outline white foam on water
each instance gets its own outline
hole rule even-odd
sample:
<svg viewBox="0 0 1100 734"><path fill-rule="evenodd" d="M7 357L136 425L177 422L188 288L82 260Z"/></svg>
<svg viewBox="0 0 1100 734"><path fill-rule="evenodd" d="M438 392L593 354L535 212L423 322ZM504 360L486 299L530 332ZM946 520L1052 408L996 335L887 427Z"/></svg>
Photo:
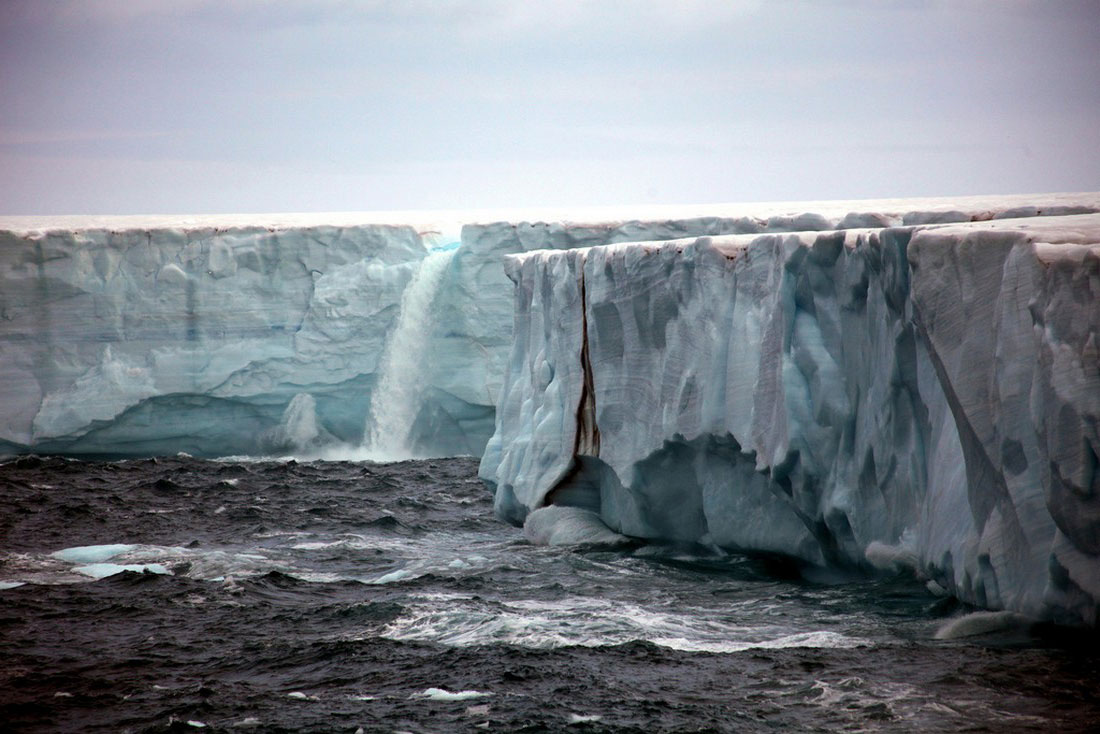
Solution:
<svg viewBox="0 0 1100 734"><path fill-rule="evenodd" d="M200 549L171 546L111 544L67 548L47 555L25 554L0 554L8 577L0 583L14 585L29 583L50 585L94 580L125 571L161 573L208 581L218 581L228 577L244 578L277 571L312 581L330 582L344 579L335 574L320 574L301 569L293 552L289 548Z"/></svg>
<svg viewBox="0 0 1100 734"><path fill-rule="evenodd" d="M158 563L142 564L127 564L97 563L73 568L72 572L96 579L101 579L127 571L140 573L147 572L162 575L172 575L171 571L163 565Z"/></svg>
<svg viewBox="0 0 1100 734"><path fill-rule="evenodd" d="M301 543L291 546L293 550L317 550L326 549L342 545L340 541L331 541L329 542L311 542Z"/></svg>
<svg viewBox="0 0 1100 734"><path fill-rule="evenodd" d="M413 694L412 698L421 697L436 701L460 701L485 697L493 695L492 693L467 690L456 692L450 692L445 689L431 687L417 694Z"/></svg>
<svg viewBox="0 0 1100 734"><path fill-rule="evenodd" d="M85 582L124 571L162 568L173 575L210 582L245 579L276 571L307 582L330 583L349 581L371 584L388 584L429 574L470 575L479 573L489 562L488 549L494 558L499 552L496 541L488 542L471 533L440 533L419 537L351 533L329 534L276 530L248 537L240 547L188 547L139 544L111 544L65 548L48 554L6 553L0 550L0 562L4 572L0 577L0 590L28 583L48 585ZM331 555L348 558L348 565L342 571L318 567L318 557L326 560ZM353 561L362 556L373 559L369 567ZM456 555L455 548L467 549L471 554Z"/></svg>
<svg viewBox="0 0 1100 734"><path fill-rule="evenodd" d="M601 647L642 640L667 648L690 652L738 652L750 649L807 648L852 648L871 644L867 641L829 630L817 630L792 634L788 627L765 625L741 625L728 620L735 618L734 610L719 620L705 609L679 606L675 609L652 610L633 605L580 597L570 597L557 601L529 600L482 605L468 598L456 597L448 599L435 595L433 599L413 607L411 612L391 622L383 630L380 636L395 640L431 642L459 647L489 644L506 644L539 649L570 646Z"/></svg>
<svg viewBox="0 0 1100 734"><path fill-rule="evenodd" d="M232 724L233 728L253 728L261 725L262 722L257 717L247 717Z"/></svg>
<svg viewBox="0 0 1100 734"><path fill-rule="evenodd" d="M572 725L597 722L601 720L603 716L588 714L590 715L570 713L568 723Z"/></svg>
<svg viewBox="0 0 1100 734"><path fill-rule="evenodd" d="M407 569L400 569L387 573L368 583L374 584L387 584L406 579L414 575L413 573Z"/></svg>

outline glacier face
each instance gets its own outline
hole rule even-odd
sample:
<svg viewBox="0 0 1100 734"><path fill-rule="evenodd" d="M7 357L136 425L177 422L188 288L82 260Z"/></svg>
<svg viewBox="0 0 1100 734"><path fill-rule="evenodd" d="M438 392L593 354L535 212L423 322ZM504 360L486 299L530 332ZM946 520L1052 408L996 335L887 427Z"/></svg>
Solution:
<svg viewBox="0 0 1100 734"><path fill-rule="evenodd" d="M1073 624L1097 625L1100 583L1100 215L1028 219L948 214L909 217L917 226L646 242L510 257L506 267L515 284L515 335L498 404L497 428L484 453L480 476L495 489L497 514L518 524L550 505L574 506L597 513L612 531L626 535L784 554L815 566L877 567L912 566L937 589L978 605ZM867 217L851 217L851 224L880 224Z"/></svg>
<svg viewBox="0 0 1100 734"><path fill-rule="evenodd" d="M566 225L554 222L473 224L449 226L462 244L432 281L436 289L421 306L423 333L397 335L402 347L418 349L416 386L386 380L380 362L398 321L403 295L434 244L449 244L445 235L409 225L356 224L368 215L335 225L272 216L277 226L198 219L179 221L135 218L62 220L42 228L34 220L7 222L0 234L0 450L138 456L185 452L199 456L281 453L359 457L377 454L362 444L377 383L401 387L417 404L403 407L402 436L373 436L388 452L427 456L480 454L493 429L495 405L511 334L511 283L503 273L502 255L534 249L588 245L644 237L663 238L738 231L748 219L711 217Z"/></svg>
<svg viewBox="0 0 1100 734"><path fill-rule="evenodd" d="M185 452L202 455L280 450L290 435L283 417L301 422L303 406L322 412L326 429L339 436L361 435L371 379L403 289L427 251L420 235L411 227L372 226L339 228L323 227L274 231L264 228L47 231L39 234L0 233L0 374L0 401L5 407L2 440L19 450L140 455ZM296 394L309 395L290 410Z"/></svg>
<svg viewBox="0 0 1100 734"><path fill-rule="evenodd" d="M395 224L370 224L410 219L395 214L271 215L210 217L0 218L0 450L138 456L185 452L199 456L283 453L361 458L376 455L363 442L378 383L387 384L381 359L399 320L403 294L434 245L461 243L435 281L417 337L417 386L396 383L413 398L400 425L410 435L377 437L390 452L426 456L480 454L494 429L495 406L511 341L512 285L503 270L503 255L539 249L579 247L632 240L749 232L826 222L820 215L770 214L762 220L737 209L718 217L684 209L652 217L593 222L505 221L486 214L446 214Z"/></svg>
<svg viewBox="0 0 1100 734"><path fill-rule="evenodd" d="M0 218L0 451L139 456L185 452L200 456L270 453L355 458L371 455L364 443L378 384L386 382L386 345L395 339L403 299L433 247L457 244L423 307L413 384L393 391L414 395L401 420L405 453L423 456L481 454L494 430L497 404L512 349L513 285L502 264L506 255L545 249L572 249L632 241L900 225L906 222L988 220L1007 212L1030 216L1100 209L1100 196L1077 195L643 208L632 210L126 217Z"/></svg>

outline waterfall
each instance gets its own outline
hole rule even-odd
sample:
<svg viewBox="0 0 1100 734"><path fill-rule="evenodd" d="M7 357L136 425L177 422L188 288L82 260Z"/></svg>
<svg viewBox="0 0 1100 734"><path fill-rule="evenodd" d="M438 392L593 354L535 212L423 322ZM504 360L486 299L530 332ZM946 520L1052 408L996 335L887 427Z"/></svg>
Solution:
<svg viewBox="0 0 1100 734"><path fill-rule="evenodd" d="M433 323L431 307L437 291L455 250L433 250L421 262L418 269L403 292L396 324L388 338L379 365L379 379L372 394L364 441L364 449L369 458L380 462L412 458L408 438L421 403L421 397L429 372L429 351L431 331Z"/></svg>

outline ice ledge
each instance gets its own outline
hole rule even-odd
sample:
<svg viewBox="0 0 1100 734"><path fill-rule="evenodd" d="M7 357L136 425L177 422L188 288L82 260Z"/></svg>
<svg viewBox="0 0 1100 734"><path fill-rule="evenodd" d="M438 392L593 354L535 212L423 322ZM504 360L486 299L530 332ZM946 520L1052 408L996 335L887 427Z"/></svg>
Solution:
<svg viewBox="0 0 1100 734"><path fill-rule="evenodd" d="M871 567L911 565L935 587L974 604L1067 623L1096 626L1100 604L1100 459L1100 214L1036 219L999 219L874 230L719 237L530 253L507 259L516 290L515 335L497 413L497 428L483 458L480 475L495 489L497 513L514 522L548 503L578 506L596 512L612 531L638 537L699 542L729 548L785 553L812 564ZM584 449L583 433L599 435L599 444Z"/></svg>

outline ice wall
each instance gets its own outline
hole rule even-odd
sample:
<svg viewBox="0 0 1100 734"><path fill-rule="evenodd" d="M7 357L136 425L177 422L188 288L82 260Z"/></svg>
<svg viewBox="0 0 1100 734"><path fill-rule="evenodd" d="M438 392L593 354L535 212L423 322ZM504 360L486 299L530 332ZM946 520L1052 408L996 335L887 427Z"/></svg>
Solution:
<svg viewBox="0 0 1100 734"><path fill-rule="evenodd" d="M0 406L2 439L21 450L142 455L185 452L201 455L280 451L301 443L301 426L323 416L312 439L319 443L326 433L355 440L361 438L372 378L403 289L427 249L415 228L390 226L318 227L272 231L261 227L49 231L35 234L0 233Z"/></svg>
<svg viewBox="0 0 1100 734"><path fill-rule="evenodd" d="M535 253L507 259L515 289L515 335L498 407L497 428L482 459L481 476L496 490L497 513L516 523L547 504L575 505L596 511L612 530L628 535L784 554L815 566L914 566L935 589L982 606L1075 624L1097 625L1100 581L1100 215L1034 219L984 218L964 224L696 239Z"/></svg>
<svg viewBox="0 0 1100 734"><path fill-rule="evenodd" d="M112 228L78 219L67 229L21 221L0 223L0 450L138 456L185 452L199 456L286 453L354 458L377 456L373 444L420 456L480 454L492 432L503 364L511 339L512 285L503 272L502 255L534 249L740 231L742 218L699 217L585 224L538 222L436 225L317 224L282 214L276 226L211 222L117 219ZM412 332L399 334L391 372L412 360L416 369L380 386L383 354L402 309L402 296L434 245L448 245L447 226L462 243L433 269L430 288L405 306L420 309ZM396 390L402 394L381 399L378 390Z"/></svg>
<svg viewBox="0 0 1100 734"><path fill-rule="evenodd" d="M495 408L512 342L513 284L504 273L504 255L542 249L566 249L640 240L897 225L907 222L988 220L1007 212L1030 216L1100 209L1098 195L724 205L576 211L295 214L164 217L0 217L0 450L143 456L186 452L201 456L275 453L359 457L381 374L380 359L395 327L404 292L432 247L462 242L439 275L428 312L411 404L401 411L410 435L392 438L416 455L481 454L495 427Z"/></svg>

